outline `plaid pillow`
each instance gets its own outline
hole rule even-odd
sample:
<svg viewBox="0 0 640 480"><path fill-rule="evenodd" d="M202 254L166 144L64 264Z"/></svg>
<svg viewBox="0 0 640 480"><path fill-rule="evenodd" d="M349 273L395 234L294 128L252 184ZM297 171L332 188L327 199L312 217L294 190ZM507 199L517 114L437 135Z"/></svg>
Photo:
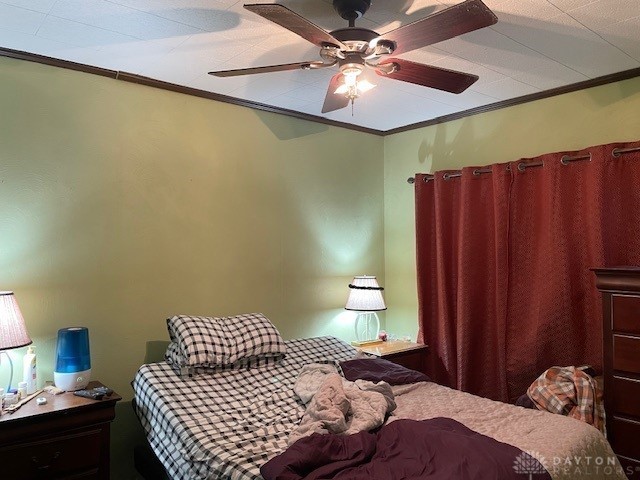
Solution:
<svg viewBox="0 0 640 480"><path fill-rule="evenodd" d="M190 376L196 373L193 369L186 366L186 362L180 351L178 344L172 341L168 346L164 356L166 363L168 363L177 375L180 376L188 375Z"/></svg>
<svg viewBox="0 0 640 480"><path fill-rule="evenodd" d="M186 361L180 352L178 346L175 342L171 342L168 347L165 353L165 361L179 377L187 376L191 377L203 374L210 374L230 370L234 370L249 369L269 364L281 360L285 355L284 353L280 354L251 356L242 358L233 363L229 364L210 366L194 365L196 366L187 366ZM337 366L338 362L332 362ZM323 363L322 361L317 363Z"/></svg>
<svg viewBox="0 0 640 480"><path fill-rule="evenodd" d="M286 346L277 329L265 316L260 313L245 314L229 317L225 317L221 319L227 327L234 342L234 349L229 361L233 363L241 359L251 357L257 357L265 355L270 356L278 356L286 353Z"/></svg>
<svg viewBox="0 0 640 480"><path fill-rule="evenodd" d="M171 341L168 346L164 356L166 362L171 365L178 365L183 363L179 350L177 343Z"/></svg>
<svg viewBox="0 0 640 480"><path fill-rule="evenodd" d="M171 341L177 344L179 354L185 366L211 366L232 363L231 358L234 352L233 341L219 318L179 315L167 319L167 325Z"/></svg>
<svg viewBox="0 0 640 480"><path fill-rule="evenodd" d="M242 360L251 359L253 364L259 357L282 357L286 352L286 346L275 326L262 314L256 313L227 317L202 317L181 315L168 318L167 325L171 341L165 357L169 363L176 367L200 367L211 368L242 363Z"/></svg>

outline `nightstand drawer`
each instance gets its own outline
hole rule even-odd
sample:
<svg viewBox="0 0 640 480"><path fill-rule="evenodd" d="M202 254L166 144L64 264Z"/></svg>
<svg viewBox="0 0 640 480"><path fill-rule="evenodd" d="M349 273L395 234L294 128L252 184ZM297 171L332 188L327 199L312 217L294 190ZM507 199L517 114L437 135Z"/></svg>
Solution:
<svg viewBox="0 0 640 480"><path fill-rule="evenodd" d="M636 460L640 459L640 442L637 441L640 436L640 422L616 417L615 416L609 420L610 422L609 431L611 434L610 442L615 453Z"/></svg>
<svg viewBox="0 0 640 480"><path fill-rule="evenodd" d="M0 448L0 460L3 476L15 480L65 477L68 473L82 475L78 478L91 478L91 474L96 474L100 463L102 430L98 428L75 431L69 431L62 435L23 443L18 443Z"/></svg>
<svg viewBox="0 0 640 480"><path fill-rule="evenodd" d="M612 385L613 394L612 411L618 414L640 417L640 380L622 377L614 375Z"/></svg>
<svg viewBox="0 0 640 480"><path fill-rule="evenodd" d="M640 374L640 355L637 354L640 352L640 338L623 335L613 334L613 366L614 370Z"/></svg>
<svg viewBox="0 0 640 480"><path fill-rule="evenodd" d="M612 295L612 330L618 332L627 333L640 334L640 297L633 296Z"/></svg>

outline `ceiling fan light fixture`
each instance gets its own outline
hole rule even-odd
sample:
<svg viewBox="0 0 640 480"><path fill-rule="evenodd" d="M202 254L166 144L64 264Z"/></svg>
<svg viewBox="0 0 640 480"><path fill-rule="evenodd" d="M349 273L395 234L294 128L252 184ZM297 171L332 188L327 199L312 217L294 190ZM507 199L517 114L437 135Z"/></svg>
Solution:
<svg viewBox="0 0 640 480"><path fill-rule="evenodd" d="M358 88L358 77L362 72L362 66L355 64L346 64L341 67L342 77L342 84L336 89L334 93L346 95L350 99L358 98L357 97L359 93Z"/></svg>
<svg viewBox="0 0 640 480"><path fill-rule="evenodd" d="M357 88L359 92L360 93L364 93L376 87L377 85L372 83L365 79L364 79L357 82Z"/></svg>
<svg viewBox="0 0 640 480"><path fill-rule="evenodd" d="M344 78L344 83L348 86L355 86L357 82L357 77L362 73L362 69L358 67L350 67L346 68L343 68L342 71Z"/></svg>
<svg viewBox="0 0 640 480"><path fill-rule="evenodd" d="M348 93L350 87L348 86L344 83L342 83L334 92L335 94L344 95Z"/></svg>
<svg viewBox="0 0 640 480"><path fill-rule="evenodd" d="M365 79L360 80L356 79L358 75L343 75L344 82L340 84L334 92L336 94L343 95L352 100L375 87L376 85Z"/></svg>

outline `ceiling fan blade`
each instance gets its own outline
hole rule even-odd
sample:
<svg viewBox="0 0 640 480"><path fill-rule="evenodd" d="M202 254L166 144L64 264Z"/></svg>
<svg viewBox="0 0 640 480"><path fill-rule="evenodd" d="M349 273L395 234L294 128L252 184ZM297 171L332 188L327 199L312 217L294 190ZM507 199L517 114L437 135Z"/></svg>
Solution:
<svg viewBox="0 0 640 480"><path fill-rule="evenodd" d="M320 47L327 45L334 45L342 49L347 49L347 47L327 32L291 10L281 5L275 4L245 4L244 8L269 20L300 36L306 40Z"/></svg>
<svg viewBox="0 0 640 480"><path fill-rule="evenodd" d="M349 103L349 98L342 94L337 94L333 92L341 85L342 73L338 73L331 78L325 99L321 112L326 113L346 107Z"/></svg>
<svg viewBox="0 0 640 480"><path fill-rule="evenodd" d="M467 0L462 3L450 7L435 13L425 18L406 25L387 33L381 35L380 39L396 42L396 49L392 52L396 55L452 38L475 30L495 24L498 20L495 14L480 0Z"/></svg>
<svg viewBox="0 0 640 480"><path fill-rule="evenodd" d="M310 62L300 62L288 64L275 65L231 70L207 72L211 75L219 77L228 77L264 73L302 69L304 70L309 69L315 69L331 65L318 61L314 61Z"/></svg>
<svg viewBox="0 0 640 480"><path fill-rule="evenodd" d="M417 63L402 59L392 58L379 63L379 66L391 64L395 65L395 70L390 73L384 73L384 69L376 69L376 73L381 76L445 91L458 94L462 92L478 80L479 76Z"/></svg>

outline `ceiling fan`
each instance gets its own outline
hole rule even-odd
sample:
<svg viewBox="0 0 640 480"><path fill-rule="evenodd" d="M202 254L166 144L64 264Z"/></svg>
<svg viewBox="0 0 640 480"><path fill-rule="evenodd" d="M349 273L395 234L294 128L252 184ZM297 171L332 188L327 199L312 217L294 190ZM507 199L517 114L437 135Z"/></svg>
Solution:
<svg viewBox="0 0 640 480"><path fill-rule="evenodd" d="M333 0L333 6L340 16L349 22L349 27L327 32L286 7L276 4L248 4L243 7L291 31L319 47L322 60L211 72L208 74L225 77L301 69L310 70L338 66L340 71L331 78L321 113L326 113L346 107L362 93L376 86L360 76L367 68L375 70L376 75L458 94L478 80L478 76L417 63L398 58L388 58L392 54L401 54L473 31L497 23L497 16L480 0L468 0L381 35L369 29L356 27L355 21L363 16L370 6L372 0Z"/></svg>

